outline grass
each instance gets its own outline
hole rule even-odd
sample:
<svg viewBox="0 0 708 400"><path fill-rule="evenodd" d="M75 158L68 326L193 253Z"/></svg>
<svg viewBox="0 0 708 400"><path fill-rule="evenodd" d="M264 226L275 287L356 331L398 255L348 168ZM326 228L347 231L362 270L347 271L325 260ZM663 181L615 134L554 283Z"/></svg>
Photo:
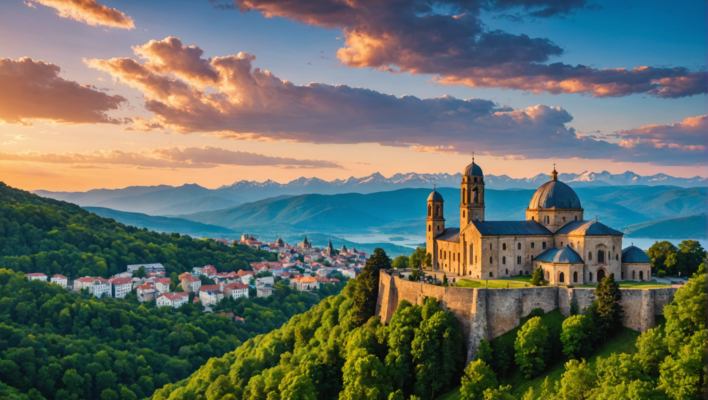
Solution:
<svg viewBox="0 0 708 400"><path fill-rule="evenodd" d="M534 398L540 397L541 387L547 376L552 383L560 380L565 370L564 366L568 359L564 359L552 365L542 374L527 381L518 369L512 372L509 377L500 380L499 384L506 385L511 385L513 389L512 394L519 398L532 387L534 391ZM612 353L622 353L633 354L637 351L635 343L641 333L627 328L624 328L620 333L595 349L593 353L587 360L593 370L599 357L605 358L609 357ZM438 398L441 400L457 400L462 398L458 387ZM542 317L547 325L558 323L558 316L550 315L559 311L556 310L547 314ZM513 332L513 341L520 327L517 328L494 340L509 340ZM666 321L664 317L657 316L656 319L657 326L663 330ZM562 318L560 322L562 325Z"/></svg>
<svg viewBox="0 0 708 400"><path fill-rule="evenodd" d="M625 281L619 281L618 283L620 288L637 289L665 288L671 287L671 285L667 284L658 283L654 281L643 282ZM589 284L587 285L578 285L574 287L581 288L594 288L598 285Z"/></svg>
<svg viewBox="0 0 708 400"><path fill-rule="evenodd" d="M509 288L522 288L526 286L531 286L529 283L519 280L502 279L490 280L481 280L461 279L456 282L455 286L459 287L472 288L486 287L487 288L507 288L507 284Z"/></svg>

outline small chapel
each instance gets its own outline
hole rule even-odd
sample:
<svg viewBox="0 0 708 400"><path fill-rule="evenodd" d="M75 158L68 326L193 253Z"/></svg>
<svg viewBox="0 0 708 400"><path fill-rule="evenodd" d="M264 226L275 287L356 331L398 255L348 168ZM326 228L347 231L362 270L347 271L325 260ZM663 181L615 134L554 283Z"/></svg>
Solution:
<svg viewBox="0 0 708 400"><path fill-rule="evenodd" d="M551 179L536 190L526 210L526 221L486 221L485 216L485 182L481 167L473 160L463 171L460 194L460 227L445 227L443 196L435 190L427 198L426 241L427 252L431 254L434 269L476 279L490 279L531 274L536 268L542 268L545 280L555 285L575 285L597 283L610 274L614 274L616 280L646 281L651 279L651 260L644 251L634 246L622 247L623 233L594 220L585 220L582 206L578 196L570 186L558 180L558 173L554 168Z"/></svg>

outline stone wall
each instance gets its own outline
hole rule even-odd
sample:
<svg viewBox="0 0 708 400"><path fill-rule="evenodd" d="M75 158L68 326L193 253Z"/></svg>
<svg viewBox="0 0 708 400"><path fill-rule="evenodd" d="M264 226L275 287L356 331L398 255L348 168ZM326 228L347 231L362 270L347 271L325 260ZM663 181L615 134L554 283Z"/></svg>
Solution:
<svg viewBox="0 0 708 400"><path fill-rule="evenodd" d="M566 316L570 316L570 305L573 300L577 301L581 312L590 306L594 298L594 290L589 288L563 288L553 286L505 289L443 287L409 281L381 272L379 292L377 304L377 314L383 322L388 323L401 300L421 305L426 297L432 297L439 300L442 308L451 312L459 322L463 337L467 338L467 361L474 359L480 339L491 340L517 327L521 319L529 315L534 308L541 308L546 312L558 309ZM663 289L621 289L622 295L621 303L625 314L623 324L628 328L643 332L655 326L655 315L663 315L663 306L671 302L677 289L673 288Z"/></svg>

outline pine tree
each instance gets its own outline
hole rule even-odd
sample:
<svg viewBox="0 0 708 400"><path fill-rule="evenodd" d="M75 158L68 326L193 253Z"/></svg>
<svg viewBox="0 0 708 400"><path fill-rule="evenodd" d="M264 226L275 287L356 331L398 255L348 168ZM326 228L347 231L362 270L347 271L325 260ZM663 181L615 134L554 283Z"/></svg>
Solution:
<svg viewBox="0 0 708 400"><path fill-rule="evenodd" d="M603 279L594 291L596 298L593 304L593 310L595 322L597 330L600 334L605 339L617 333L622 328L623 314L623 310L620 301L622 297L619 285L614 278L614 274L611 274Z"/></svg>
<svg viewBox="0 0 708 400"><path fill-rule="evenodd" d="M543 272L542 268L537 268L533 273L531 278L530 283L535 286L541 286L543 283Z"/></svg>
<svg viewBox="0 0 708 400"><path fill-rule="evenodd" d="M376 248L373 255L367 261L362 273L357 277L357 281L354 302L355 310L353 314L353 322L358 325L362 325L375 315L379 284L379 274L381 269L391 269L391 261L382 248Z"/></svg>

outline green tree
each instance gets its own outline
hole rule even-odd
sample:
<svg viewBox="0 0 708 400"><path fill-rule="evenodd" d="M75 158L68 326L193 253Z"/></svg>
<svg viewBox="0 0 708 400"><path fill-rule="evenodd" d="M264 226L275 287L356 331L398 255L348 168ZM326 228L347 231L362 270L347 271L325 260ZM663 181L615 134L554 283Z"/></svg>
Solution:
<svg viewBox="0 0 708 400"><path fill-rule="evenodd" d="M408 268L409 262L409 257L408 257L404 255L400 255L394 259L392 263L392 267L396 269L403 269Z"/></svg>
<svg viewBox="0 0 708 400"><path fill-rule="evenodd" d="M147 274L145 268L141 266L133 273L134 276L138 278L143 278L147 277Z"/></svg>
<svg viewBox="0 0 708 400"><path fill-rule="evenodd" d="M583 315L575 315L564 320L562 326L561 341L563 344L563 353L568 357L572 359L579 359L588 355L592 351L592 346L589 327L590 319Z"/></svg>
<svg viewBox="0 0 708 400"><path fill-rule="evenodd" d="M530 280L530 283L535 286L539 286L543 285L544 278L543 275L543 270L542 268L538 268L536 269L535 269Z"/></svg>
<svg viewBox="0 0 708 400"><path fill-rule="evenodd" d="M227 376L221 375L214 380L209 386L206 391L205 395L207 400L219 400L228 394L233 392L233 386Z"/></svg>
<svg viewBox="0 0 708 400"><path fill-rule="evenodd" d="M387 371L391 378L394 388L402 390L409 396L413 385L413 367L412 342L415 336L415 332L422 321L421 306L414 305L403 299L399 304L397 310L394 314L389 324L389 328L388 345L389 349L385 361Z"/></svg>
<svg viewBox="0 0 708 400"><path fill-rule="evenodd" d="M483 398L483 393L488 389L498 387L498 382L495 374L491 369L483 360L477 360L470 363L465 369L462 377L460 391L462 400L475 400Z"/></svg>
<svg viewBox="0 0 708 400"><path fill-rule="evenodd" d="M670 255L678 252L678 248L671 243L667 241L658 242L657 240L648 250L647 254L651 260L651 264L652 274L656 274L660 270L664 270L671 273L670 269L668 269L666 263L667 259Z"/></svg>
<svg viewBox="0 0 708 400"><path fill-rule="evenodd" d="M595 386L596 375L593 372L586 361L570 360L565 365L565 371L562 376L557 394L558 398L563 399L575 399L580 400L589 399Z"/></svg>
<svg viewBox="0 0 708 400"><path fill-rule="evenodd" d="M387 398L392 389L386 375L386 368L375 355L368 353L366 349L362 348L358 348L349 355L344 365L342 378L343 378L344 389L339 398L345 400L368 399L374 400Z"/></svg>
<svg viewBox="0 0 708 400"><path fill-rule="evenodd" d="M545 367L546 357L544 348L549 336L547 328L540 317L535 317L528 320L518 333L514 346L516 363L524 374L527 380L543 371Z"/></svg>
<svg viewBox="0 0 708 400"><path fill-rule="evenodd" d="M423 247L417 247L415 251L411 255L409 259L409 267L412 269L417 269L424 265L426 261L426 249Z"/></svg>
<svg viewBox="0 0 708 400"><path fill-rule="evenodd" d="M355 310L353 316L353 322L358 325L362 325L375 315L376 303L378 298L379 280L379 272L383 269L390 269L391 265L390 260L383 249L377 247L367 261L361 273L357 278L357 282L354 300L354 304Z"/></svg>
<svg viewBox="0 0 708 400"><path fill-rule="evenodd" d="M101 392L100 399L103 400L119 400L119 396L114 389L106 389Z"/></svg>
<svg viewBox="0 0 708 400"><path fill-rule="evenodd" d="M614 273L604 277L594 292L596 297L592 306L592 311L594 315L594 323L597 330L604 339L614 335L621 330L624 312L620 303L622 297L619 285L614 278Z"/></svg>
<svg viewBox="0 0 708 400"><path fill-rule="evenodd" d="M128 387L123 386L121 389L121 400L135 400L138 398L137 397L134 392L127 388Z"/></svg>
<svg viewBox="0 0 708 400"><path fill-rule="evenodd" d="M659 328L649 329L649 330L641 335L637 340L636 345L637 349L636 358L646 374L651 375L658 375L660 365L664 360L668 354L668 349L665 341Z"/></svg>
<svg viewBox="0 0 708 400"><path fill-rule="evenodd" d="M497 388L492 388L485 390L484 395L484 400L516 400L516 397L512 393L512 388L511 384L506 386L500 386Z"/></svg>
<svg viewBox="0 0 708 400"><path fill-rule="evenodd" d="M679 259L677 272L679 272L681 276L689 277L698 270L699 265L705 261L706 257L706 250L701 246L700 242L692 240L683 240L678 247L678 257Z"/></svg>
<svg viewBox="0 0 708 400"><path fill-rule="evenodd" d="M489 342L485 339L481 339L478 348L476 358L479 360L484 361L487 365L491 365L494 357L493 354L493 350Z"/></svg>

